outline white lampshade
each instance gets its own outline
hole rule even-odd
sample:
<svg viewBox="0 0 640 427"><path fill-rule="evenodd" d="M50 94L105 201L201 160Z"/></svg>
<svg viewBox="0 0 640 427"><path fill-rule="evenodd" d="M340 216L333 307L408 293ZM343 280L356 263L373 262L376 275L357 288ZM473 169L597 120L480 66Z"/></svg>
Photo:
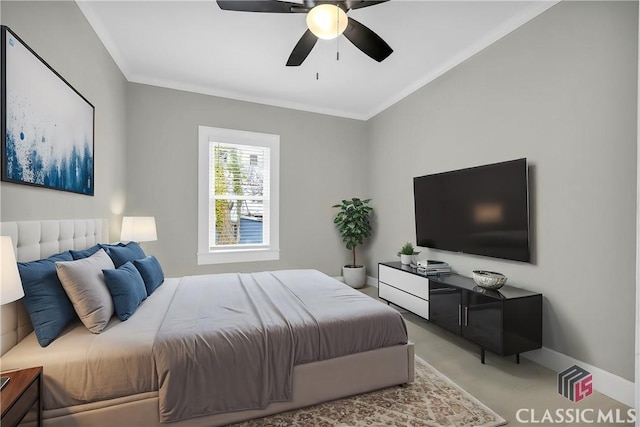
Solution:
<svg viewBox="0 0 640 427"><path fill-rule="evenodd" d="M0 304L3 305L18 300L24 296L21 280L18 270L12 242L11 238L7 236L0 236Z"/></svg>
<svg viewBox="0 0 640 427"><path fill-rule="evenodd" d="M308 28L316 37L327 40L335 38L344 32L347 26L348 20L347 16L344 10L337 6L332 4L322 4L317 6L316 6L308 12L306 20Z"/></svg>
<svg viewBox="0 0 640 427"><path fill-rule="evenodd" d="M123 220L121 234L121 241L132 241L137 242L156 241L157 237L155 217L123 217Z"/></svg>

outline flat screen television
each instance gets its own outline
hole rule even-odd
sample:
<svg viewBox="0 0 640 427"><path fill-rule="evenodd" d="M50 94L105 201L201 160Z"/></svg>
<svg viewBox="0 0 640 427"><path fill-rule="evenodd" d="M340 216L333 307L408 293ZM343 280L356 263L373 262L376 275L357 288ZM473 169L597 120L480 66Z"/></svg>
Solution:
<svg viewBox="0 0 640 427"><path fill-rule="evenodd" d="M416 240L417 246L526 262L530 262L528 185L527 162L525 158L515 160L423 176L414 178L414 193Z"/></svg>

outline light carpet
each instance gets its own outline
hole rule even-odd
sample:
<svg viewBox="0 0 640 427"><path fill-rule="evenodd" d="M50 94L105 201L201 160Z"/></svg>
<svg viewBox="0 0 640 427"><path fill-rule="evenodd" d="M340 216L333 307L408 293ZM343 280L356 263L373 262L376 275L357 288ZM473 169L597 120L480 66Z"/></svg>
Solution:
<svg viewBox="0 0 640 427"><path fill-rule="evenodd" d="M493 427L507 424L506 420L457 385L422 359L415 356L415 382L409 385L392 387L364 394L253 420L235 424L234 427L280 426L284 427L339 426L404 426L411 427L460 426Z"/></svg>

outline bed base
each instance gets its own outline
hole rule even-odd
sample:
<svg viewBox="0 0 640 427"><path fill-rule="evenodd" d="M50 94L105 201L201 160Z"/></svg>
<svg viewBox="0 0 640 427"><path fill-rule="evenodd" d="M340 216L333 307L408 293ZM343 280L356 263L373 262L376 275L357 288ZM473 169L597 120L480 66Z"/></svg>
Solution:
<svg viewBox="0 0 640 427"><path fill-rule="evenodd" d="M293 401L273 403L263 410L251 410L223 413L171 423L163 424L159 421L158 392L151 392L110 400L45 411L43 423L44 427L101 427L106 425L158 427L202 427L219 426L274 414L396 385L414 382L414 343L384 348L327 360L299 365L294 367Z"/></svg>

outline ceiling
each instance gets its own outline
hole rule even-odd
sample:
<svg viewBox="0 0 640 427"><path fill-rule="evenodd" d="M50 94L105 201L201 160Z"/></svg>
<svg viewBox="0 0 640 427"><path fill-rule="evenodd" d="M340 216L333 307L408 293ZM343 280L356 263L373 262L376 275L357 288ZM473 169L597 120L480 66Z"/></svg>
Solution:
<svg viewBox="0 0 640 427"><path fill-rule="evenodd" d="M222 11L214 0L185 1L157 0L131 1L78 1L78 5L125 76L129 81L314 112L364 120L370 118L528 21L553 5L557 1L425 1L395 0L347 13L382 37L395 51L379 64L361 52L342 36L335 40L320 40L300 67L285 67L289 54L306 29L305 14L281 14Z"/></svg>

